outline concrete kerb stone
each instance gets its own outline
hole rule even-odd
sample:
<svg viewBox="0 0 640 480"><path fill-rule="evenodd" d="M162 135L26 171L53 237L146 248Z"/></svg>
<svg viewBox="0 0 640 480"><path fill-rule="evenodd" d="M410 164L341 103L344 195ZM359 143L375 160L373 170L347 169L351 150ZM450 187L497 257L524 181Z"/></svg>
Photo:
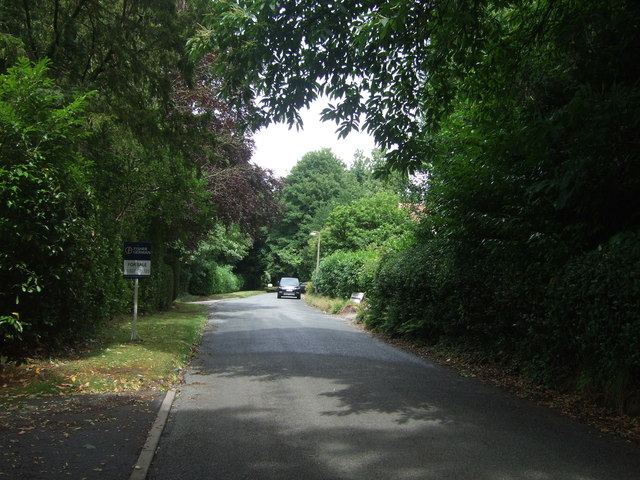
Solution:
<svg viewBox="0 0 640 480"><path fill-rule="evenodd" d="M145 480L159 442L162 433L166 424L167 419L176 394L176 390L172 389L167 391L155 421L150 430L146 441L143 447L136 463L128 480ZM209 300L207 301L197 301L192 303L207 305L213 305L221 300Z"/></svg>
<svg viewBox="0 0 640 480"><path fill-rule="evenodd" d="M142 449L138 459L128 480L145 480L165 425L173 402L176 394L176 390L170 389L166 394L155 421L150 430L146 441Z"/></svg>

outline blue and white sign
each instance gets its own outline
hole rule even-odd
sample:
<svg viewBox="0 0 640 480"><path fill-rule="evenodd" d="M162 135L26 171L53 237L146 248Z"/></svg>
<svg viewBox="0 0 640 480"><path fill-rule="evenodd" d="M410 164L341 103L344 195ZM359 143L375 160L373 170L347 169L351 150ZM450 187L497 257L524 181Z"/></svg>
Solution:
<svg viewBox="0 0 640 480"><path fill-rule="evenodd" d="M124 257L123 274L125 278L147 278L151 276L151 255L152 247L150 242L124 242Z"/></svg>

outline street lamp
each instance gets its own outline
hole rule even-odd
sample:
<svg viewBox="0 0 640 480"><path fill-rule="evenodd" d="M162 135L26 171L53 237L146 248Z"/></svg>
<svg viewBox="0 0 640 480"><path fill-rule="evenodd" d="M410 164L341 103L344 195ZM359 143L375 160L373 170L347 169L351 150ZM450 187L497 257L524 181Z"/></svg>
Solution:
<svg viewBox="0 0 640 480"><path fill-rule="evenodd" d="M316 268L316 276L320 275L319 274L320 268L320 247L321 235L319 231L314 231L310 232L311 237L312 236L316 236L318 237L317 244L317 249Z"/></svg>

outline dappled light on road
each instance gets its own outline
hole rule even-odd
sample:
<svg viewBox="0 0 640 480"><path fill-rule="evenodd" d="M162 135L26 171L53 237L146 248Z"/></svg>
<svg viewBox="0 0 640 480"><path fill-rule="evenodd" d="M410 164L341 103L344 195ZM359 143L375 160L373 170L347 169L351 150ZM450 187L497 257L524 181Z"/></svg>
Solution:
<svg viewBox="0 0 640 480"><path fill-rule="evenodd" d="M592 431L544 409L481 384L477 379L462 377L388 345L337 318L319 313L300 302L278 302L273 295L263 295L249 299L216 303L198 355L194 361L176 403L151 472L151 479L202 478L212 475L217 479L259 478L264 479L475 479L632 480L640 469L640 457L634 448L612 439L598 439Z"/></svg>

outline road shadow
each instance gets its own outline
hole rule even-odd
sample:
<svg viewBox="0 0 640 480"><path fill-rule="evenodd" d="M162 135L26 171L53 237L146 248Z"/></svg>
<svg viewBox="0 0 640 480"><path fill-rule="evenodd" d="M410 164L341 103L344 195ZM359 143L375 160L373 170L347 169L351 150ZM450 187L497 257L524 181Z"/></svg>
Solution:
<svg viewBox="0 0 640 480"><path fill-rule="evenodd" d="M214 323L222 327L205 335L200 355L194 359L172 413L149 479L199 478L234 479L420 479L637 480L640 469L640 449L616 439L599 437L593 430L525 400L513 397L471 378L465 378L388 345L340 321L300 307L295 312L283 311L281 317L260 323L261 312L256 306L236 304L216 312ZM308 313L313 322L303 321ZM222 329L231 322L234 329Z"/></svg>

